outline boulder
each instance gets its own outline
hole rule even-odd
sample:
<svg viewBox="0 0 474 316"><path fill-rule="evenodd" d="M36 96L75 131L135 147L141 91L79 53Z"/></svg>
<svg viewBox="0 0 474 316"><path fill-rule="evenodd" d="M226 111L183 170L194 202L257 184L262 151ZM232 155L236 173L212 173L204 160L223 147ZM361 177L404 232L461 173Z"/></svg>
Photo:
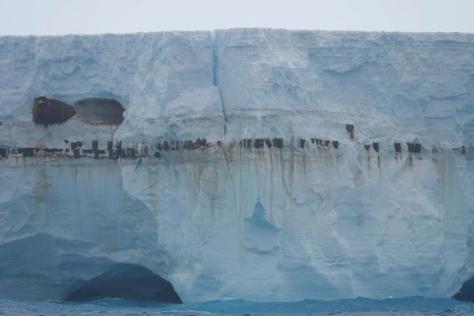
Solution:
<svg viewBox="0 0 474 316"><path fill-rule="evenodd" d="M85 282L66 297L66 301L86 301L107 298L120 298L132 300L147 301L154 301L160 303L169 303L182 304L181 300L175 291L171 283L154 273L150 270L142 266L133 264L116 264L100 275Z"/></svg>
<svg viewBox="0 0 474 316"><path fill-rule="evenodd" d="M73 107L59 100L46 98L48 97L42 96L34 99L32 113L34 123L43 125L46 127L53 124L59 124L63 123L73 116L74 116L75 112Z"/></svg>
<svg viewBox="0 0 474 316"><path fill-rule="evenodd" d="M460 290L452 297L455 299L461 301L474 302L474 277L464 282L464 283Z"/></svg>

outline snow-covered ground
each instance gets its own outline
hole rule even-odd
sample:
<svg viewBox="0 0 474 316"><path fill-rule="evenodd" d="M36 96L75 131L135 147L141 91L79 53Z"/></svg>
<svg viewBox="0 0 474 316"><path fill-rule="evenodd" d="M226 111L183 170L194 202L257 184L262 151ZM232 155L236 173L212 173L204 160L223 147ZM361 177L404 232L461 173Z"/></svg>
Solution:
<svg viewBox="0 0 474 316"><path fill-rule="evenodd" d="M474 198L474 161L471 154L460 149L474 146L474 35L287 31L283 30L241 29L210 32L159 33L124 35L0 38L0 146L66 147L65 140L89 143L96 139L104 149L107 141L122 141L124 146L201 138L224 143L221 147L161 152L161 158L126 159L0 158L0 298L61 299L77 283L101 273L114 262L140 263L170 280L185 302L232 298L262 301L367 297L375 298L416 296L449 297L474 273L473 224ZM45 127L33 124L31 110L33 99L41 94L73 105L86 98L107 98L119 101L126 110L121 126L89 125L76 116L63 124ZM284 138L285 148L242 148L238 143L242 138ZM314 145L310 138L338 141L338 147ZM406 142L422 144L421 153L409 153ZM354 125L354 139L347 133L346 124ZM401 142L402 153L396 153L393 145ZM379 152L365 146L378 142ZM307 139L303 149L298 138Z"/></svg>

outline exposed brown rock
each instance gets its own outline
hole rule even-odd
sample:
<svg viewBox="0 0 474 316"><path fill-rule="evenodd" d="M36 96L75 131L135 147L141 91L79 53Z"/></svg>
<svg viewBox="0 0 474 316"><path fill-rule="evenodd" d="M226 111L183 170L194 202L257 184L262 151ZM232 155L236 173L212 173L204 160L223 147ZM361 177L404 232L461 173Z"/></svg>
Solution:
<svg viewBox="0 0 474 316"><path fill-rule="evenodd" d="M354 125L350 124L346 124L346 130L349 134L350 138L353 139L354 137Z"/></svg>
<svg viewBox="0 0 474 316"><path fill-rule="evenodd" d="M59 124L63 123L76 114L73 107L59 100L46 98L46 97L42 96L34 99L32 112L33 118L34 123L43 125L46 127L53 124Z"/></svg>
<svg viewBox="0 0 474 316"><path fill-rule="evenodd" d="M394 143L394 147L396 152L399 153L401 153L401 143Z"/></svg>
<svg viewBox="0 0 474 316"><path fill-rule="evenodd" d="M379 152L379 143L378 142L374 142L372 145L372 146L376 152Z"/></svg>

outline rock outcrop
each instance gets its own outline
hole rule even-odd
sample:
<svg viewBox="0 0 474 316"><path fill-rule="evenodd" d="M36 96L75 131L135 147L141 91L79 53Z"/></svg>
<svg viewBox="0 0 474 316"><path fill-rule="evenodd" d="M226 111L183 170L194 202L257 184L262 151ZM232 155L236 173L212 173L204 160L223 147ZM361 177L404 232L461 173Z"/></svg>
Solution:
<svg viewBox="0 0 474 316"><path fill-rule="evenodd" d="M131 300L146 301L152 301L160 303L172 303L181 304L181 300L170 283L150 270L142 266L130 264L116 264L102 274L87 281L80 286L66 297L66 301L84 301L101 299L106 298L119 298Z"/></svg>

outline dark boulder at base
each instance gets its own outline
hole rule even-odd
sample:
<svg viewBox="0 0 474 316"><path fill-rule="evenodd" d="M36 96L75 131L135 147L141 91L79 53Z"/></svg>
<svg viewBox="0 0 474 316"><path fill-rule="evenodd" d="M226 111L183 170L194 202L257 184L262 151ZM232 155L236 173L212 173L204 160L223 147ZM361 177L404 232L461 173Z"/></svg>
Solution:
<svg viewBox="0 0 474 316"><path fill-rule="evenodd" d="M182 304L181 300L175 291L171 283L144 267L139 265L129 264L116 264L100 275L85 282L78 288L72 292L66 297L66 301L86 301L107 298L120 298L132 300L147 301L153 301L159 303L169 303Z"/></svg>
<svg viewBox="0 0 474 316"><path fill-rule="evenodd" d="M473 302L474 302L474 277L465 282L462 287L453 297L455 299L460 301Z"/></svg>

